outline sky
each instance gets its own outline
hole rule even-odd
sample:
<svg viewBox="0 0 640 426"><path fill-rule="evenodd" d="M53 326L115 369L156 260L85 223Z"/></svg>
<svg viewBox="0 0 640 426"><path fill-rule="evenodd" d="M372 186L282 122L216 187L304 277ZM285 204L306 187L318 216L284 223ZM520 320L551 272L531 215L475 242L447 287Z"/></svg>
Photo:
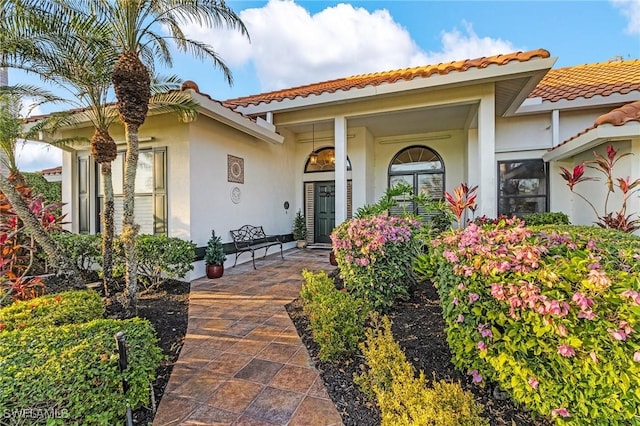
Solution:
<svg viewBox="0 0 640 426"><path fill-rule="evenodd" d="M164 75L175 74L185 80L195 80L201 91L218 100L222 100L354 75L543 48L557 58L554 68L608 61L615 58L640 59L640 0L544 1L430 1L327 1L277 0L261 1L227 0L227 4L238 14L249 32L250 40L235 31L223 29L207 29L192 25L182 28L188 36L211 45L232 71L234 83L229 87L221 71L210 63L173 51L174 67L158 69ZM28 143L20 153L19 164L23 171L33 171L61 165L61 156L59 150ZM9 70L9 84L23 83L36 84L38 79L15 70ZM45 108L34 113L50 112Z"/></svg>

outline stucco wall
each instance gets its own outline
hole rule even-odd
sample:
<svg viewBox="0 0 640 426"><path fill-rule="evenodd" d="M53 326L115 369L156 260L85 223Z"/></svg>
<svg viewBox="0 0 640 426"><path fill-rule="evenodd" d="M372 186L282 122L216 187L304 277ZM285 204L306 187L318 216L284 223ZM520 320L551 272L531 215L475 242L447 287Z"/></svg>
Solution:
<svg viewBox="0 0 640 426"><path fill-rule="evenodd" d="M531 116L525 116L514 118L502 118L498 117L496 120L496 153L545 149L552 147L551 113Z"/></svg>
<svg viewBox="0 0 640 426"><path fill-rule="evenodd" d="M191 239L199 246L205 246L213 228L225 243L231 241L229 231L247 224L263 226L267 234L285 234L290 233L295 213L295 167L292 143L286 140L284 144L271 144L248 136L212 120L201 117L190 127L189 168L190 184L185 192L191 193L189 222L191 231ZM227 182L227 154L244 159L244 183ZM234 203L231 198L231 192L234 187L240 188L240 203ZM291 206L287 212L282 205L288 200Z"/></svg>

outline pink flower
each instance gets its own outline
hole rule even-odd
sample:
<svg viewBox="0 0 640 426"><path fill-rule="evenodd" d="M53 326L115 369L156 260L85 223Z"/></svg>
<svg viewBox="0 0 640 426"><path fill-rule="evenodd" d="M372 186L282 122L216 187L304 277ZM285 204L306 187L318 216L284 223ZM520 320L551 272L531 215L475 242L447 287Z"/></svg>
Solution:
<svg viewBox="0 0 640 426"><path fill-rule="evenodd" d="M443 252L443 256L451 263L455 263L459 261L458 257L453 251L449 250L444 250Z"/></svg>
<svg viewBox="0 0 640 426"><path fill-rule="evenodd" d="M506 295L504 289L502 285L497 283L493 283L492 285L491 283L491 296L498 300L504 300L506 299Z"/></svg>
<svg viewBox="0 0 640 426"><path fill-rule="evenodd" d="M467 288L466 287L465 285L461 283L462 284L460 284L457 286L458 290L463 291Z"/></svg>
<svg viewBox="0 0 640 426"><path fill-rule="evenodd" d="M469 296L469 303L471 304L479 300L480 296L478 294L474 293L470 293Z"/></svg>
<svg viewBox="0 0 640 426"><path fill-rule="evenodd" d="M467 372L472 376L472 380L474 383L478 383L482 382L483 378L482 377L478 372L478 370L474 370Z"/></svg>
<svg viewBox="0 0 640 426"><path fill-rule="evenodd" d="M453 301L452 299L452 303L454 306L458 306L459 302L459 299L456 297L454 297Z"/></svg>
<svg viewBox="0 0 640 426"><path fill-rule="evenodd" d="M486 345L483 341L479 341L477 345L479 350L481 351L485 351L486 349Z"/></svg>
<svg viewBox="0 0 640 426"><path fill-rule="evenodd" d="M539 382L535 377L531 377L530 379L529 377L528 383L533 389L537 389Z"/></svg>
<svg viewBox="0 0 640 426"><path fill-rule="evenodd" d="M571 346L563 344L558 347L558 353L564 357L571 357L575 355L575 350Z"/></svg>
<svg viewBox="0 0 640 426"><path fill-rule="evenodd" d="M640 363L640 351L637 351L634 353L633 360L636 362Z"/></svg>
<svg viewBox="0 0 640 426"><path fill-rule="evenodd" d="M566 408L562 407L554 409L553 409L551 413L552 417L556 417L558 416L565 417L570 417L570 414Z"/></svg>
<svg viewBox="0 0 640 426"><path fill-rule="evenodd" d="M578 318L582 318L590 320L594 320L596 316L595 315L592 310L588 309L590 310L580 311L578 314Z"/></svg>
<svg viewBox="0 0 640 426"><path fill-rule="evenodd" d="M562 337L566 337L568 334L568 332L565 326L561 324L562 325L558 325L557 330L559 336Z"/></svg>
<svg viewBox="0 0 640 426"><path fill-rule="evenodd" d="M596 363L598 362L598 360L597 356L595 352L591 351L589 355L590 355L591 359Z"/></svg>
<svg viewBox="0 0 640 426"><path fill-rule="evenodd" d="M457 318L457 322L460 323L464 322L464 315L460 314L459 314Z"/></svg>

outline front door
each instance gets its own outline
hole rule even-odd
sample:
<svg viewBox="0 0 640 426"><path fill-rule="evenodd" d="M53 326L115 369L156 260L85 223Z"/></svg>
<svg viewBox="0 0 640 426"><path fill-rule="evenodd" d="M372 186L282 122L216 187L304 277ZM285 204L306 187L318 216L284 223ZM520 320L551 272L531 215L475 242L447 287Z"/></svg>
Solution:
<svg viewBox="0 0 640 426"><path fill-rule="evenodd" d="M335 182L314 182L314 200L315 210L314 227L315 243L331 243L330 235L335 225Z"/></svg>

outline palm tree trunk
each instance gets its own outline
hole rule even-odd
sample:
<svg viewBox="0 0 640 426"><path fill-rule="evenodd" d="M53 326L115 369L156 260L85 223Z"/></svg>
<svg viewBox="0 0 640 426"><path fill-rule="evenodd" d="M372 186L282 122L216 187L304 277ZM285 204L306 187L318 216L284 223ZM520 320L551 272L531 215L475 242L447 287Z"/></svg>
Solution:
<svg viewBox="0 0 640 426"><path fill-rule="evenodd" d="M101 249L103 258L103 283L105 296L109 296L109 289L113 287L113 251L114 229L114 195L112 177L112 166L111 162L101 163L101 171L103 183L103 188L104 202L102 220L102 245Z"/></svg>
<svg viewBox="0 0 640 426"><path fill-rule="evenodd" d="M75 264L65 257L62 251L44 228L41 223L31 210L21 195L6 177L0 174L0 189L5 195L11 204L14 210L36 241L44 250L49 260L58 270L62 271L74 288L85 288L85 284Z"/></svg>
<svg viewBox="0 0 640 426"><path fill-rule="evenodd" d="M134 210L135 192L135 180L139 153L138 124L125 124L125 138L127 146L125 157L125 172L123 192L124 192L123 213L123 227L121 237L124 246L125 262L125 273L126 285L124 294L126 300L125 310L128 316L134 316L137 312L137 271L136 248L136 238L139 226L135 222Z"/></svg>

